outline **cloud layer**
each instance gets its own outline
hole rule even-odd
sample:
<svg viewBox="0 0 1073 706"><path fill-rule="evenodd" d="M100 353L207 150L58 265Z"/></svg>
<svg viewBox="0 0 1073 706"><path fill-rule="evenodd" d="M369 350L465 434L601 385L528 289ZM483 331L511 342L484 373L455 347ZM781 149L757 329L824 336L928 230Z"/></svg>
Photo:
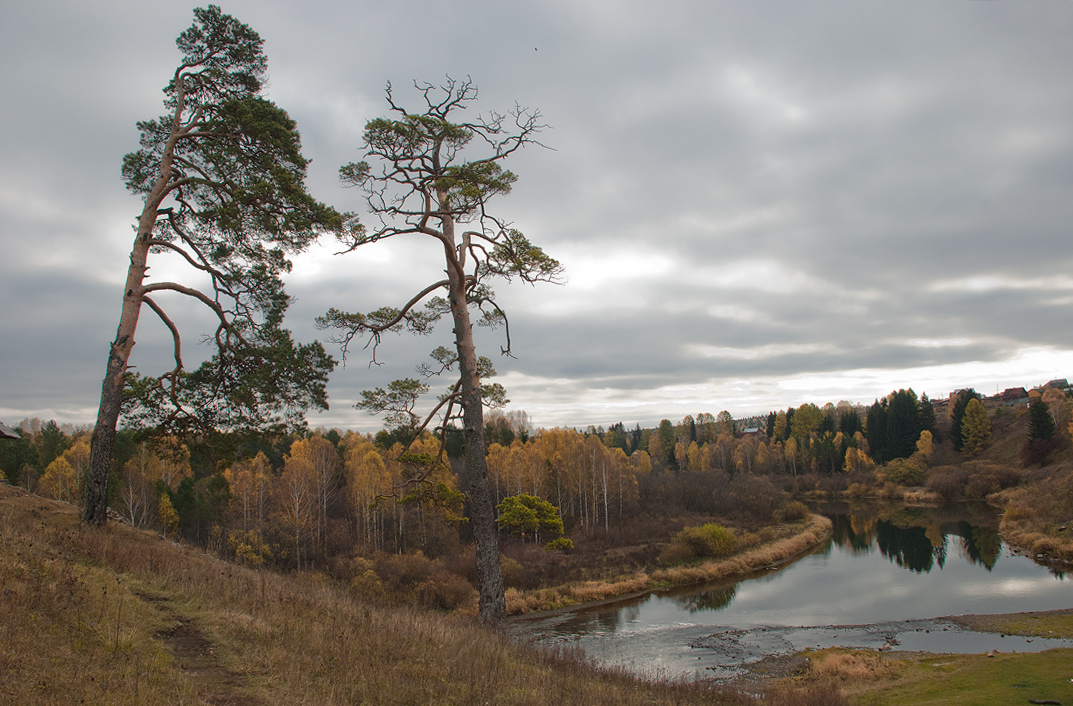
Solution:
<svg viewBox="0 0 1073 706"><path fill-rule="evenodd" d="M739 416L811 401L866 401L902 386L937 397L966 384L985 392L1069 376L1072 361L1073 85L1073 4L1059 0L1019 3L914 0L896 3L842 1L614 2L344 4L318 0L301 5L244 0L223 6L266 39L272 97L300 123L315 195L344 209L362 210L359 194L338 186L337 166L357 159L364 121L384 113L385 82L405 101L412 81L471 76L481 89L480 110L537 107L550 127L541 138L550 149L529 148L509 165L521 179L496 210L567 266L565 287L502 286L517 358L496 360L512 401L542 426L633 423L726 409ZM138 202L123 191L118 163L136 144L135 121L161 114L161 91L178 60L173 38L191 23L189 7L124 0L96 3L14 0L0 9L0 84L6 103L0 135L0 287L5 307L0 323L0 413L9 423L28 415L92 422ZM297 299L288 320L302 340L322 335L310 322L330 306L364 310L399 303L440 271L435 246L411 241L336 257L329 242L297 262L289 287ZM332 411L310 422L374 430L378 423L350 407L360 390L409 374L430 348L450 340L445 325L436 339L390 339L381 351L386 366L370 368L359 350L332 379ZM134 357L140 370L165 365L168 351L163 329L146 316ZM481 334L485 352L499 351L499 340Z"/></svg>

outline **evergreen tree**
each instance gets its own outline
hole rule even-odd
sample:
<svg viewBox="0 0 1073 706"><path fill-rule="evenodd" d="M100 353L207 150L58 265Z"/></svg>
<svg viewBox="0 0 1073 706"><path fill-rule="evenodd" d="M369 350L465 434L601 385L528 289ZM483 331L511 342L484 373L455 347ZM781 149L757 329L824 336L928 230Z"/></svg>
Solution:
<svg viewBox="0 0 1073 706"><path fill-rule="evenodd" d="M301 154L297 126L284 111L262 96L267 62L258 33L212 6L194 10L195 23L175 40L183 58L164 89L167 115L139 123L140 149L123 157L122 173L128 189L143 200L130 255L117 334L110 346L92 444L83 521L98 526L106 521L108 479L120 413L140 423L159 425L197 425L200 429L298 424L308 406L326 408L326 380L335 363L318 343L297 347L281 324L289 302L281 276L290 270L289 256L306 249L321 231L341 229L342 216L309 196L304 185L308 162ZM180 328L164 306L169 294L187 298L206 307L214 320L214 355L193 372L185 370ZM130 375L130 359L143 306L153 312L172 336L174 368L158 377ZM149 265L168 257L188 267L185 283L152 279Z"/></svg>
<svg viewBox="0 0 1073 706"><path fill-rule="evenodd" d="M844 434L847 438L851 438L855 434L863 430L863 428L860 417L855 411L844 411L840 416L839 421L838 430Z"/></svg>
<svg viewBox="0 0 1073 706"><path fill-rule="evenodd" d="M950 437L955 450L961 451L964 446L963 422L966 408L971 399L980 399L980 395L973 389L970 388L959 392L951 410L951 418Z"/></svg>
<svg viewBox="0 0 1073 706"><path fill-rule="evenodd" d="M921 396L919 407L919 415L921 431L928 431L934 436L936 432L936 420L934 408L926 393Z"/></svg>
<svg viewBox="0 0 1073 706"><path fill-rule="evenodd" d="M1041 398L1034 398L1029 405L1029 440L1045 440L1047 441L1052 440L1056 432L1056 427L1048 406Z"/></svg>
<svg viewBox="0 0 1073 706"><path fill-rule="evenodd" d="M886 460L901 458L908 458L916 451L916 443L922 430L919 414L919 405L915 393L911 389L896 391L890 395L886 419L886 429L885 442Z"/></svg>
<svg viewBox="0 0 1073 706"><path fill-rule="evenodd" d="M1021 450L1021 458L1024 465L1043 465L1055 447L1055 441L1056 427L1048 405L1040 398L1035 398L1029 404L1029 435Z"/></svg>
<svg viewBox="0 0 1073 706"><path fill-rule="evenodd" d="M887 436L886 431L887 419L886 399L875 401L869 410L866 422L866 436L871 457L878 463L882 463L888 460L886 445Z"/></svg>
<svg viewBox="0 0 1073 706"><path fill-rule="evenodd" d="M521 148L535 143L543 127L539 113L517 106L506 113L491 112L469 117L463 115L477 97L477 88L470 80L458 81L448 77L442 85L414 83L422 105L413 111L399 104L389 83L385 92L390 116L367 121L363 135L365 160L340 167L342 183L360 188L377 225L370 230L354 226L343 239L351 251L387 240L420 237L442 261L444 277L418 290L402 307L383 307L364 314L332 309L317 319L318 326L335 329L344 354L354 337L365 338L374 359L383 334L404 329L421 334L430 333L439 319L449 317L454 341L451 349L441 345L432 352L434 363L422 369L423 375L458 374L439 402L415 429L422 429L438 418L443 425L460 418L464 437L463 464L477 558L478 611L481 622L496 623L506 615L493 498L489 482L484 431L484 405L505 405L505 389L487 381L494 371L490 360L477 354L473 325L504 328L504 355L511 352L510 324L491 287L492 281L558 282L562 265L489 209L494 198L509 193L517 176L502 165ZM362 407L371 412L391 412L372 401Z"/></svg>

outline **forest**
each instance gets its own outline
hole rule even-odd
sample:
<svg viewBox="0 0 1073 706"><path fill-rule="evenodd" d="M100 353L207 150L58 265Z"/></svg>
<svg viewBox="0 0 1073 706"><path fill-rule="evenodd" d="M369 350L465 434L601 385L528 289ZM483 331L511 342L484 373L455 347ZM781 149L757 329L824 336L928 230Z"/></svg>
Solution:
<svg viewBox="0 0 1073 706"><path fill-rule="evenodd" d="M937 405L909 390L897 390L868 407L805 404L757 418L735 420L728 412L704 413L649 428L534 429L524 411L492 411L486 419L487 467L498 514L506 587L533 589L583 578L607 578L668 562L667 546L682 529L715 521L741 535L778 523L794 500L831 496L904 497L931 502L994 498L1030 482L1059 482L1041 469L1063 468L1070 454L1070 400L1066 389L1045 385L1012 405L966 389ZM405 447L407 429L383 430L374 435L322 429L285 434L218 434L182 437L124 430L117 436L116 459L109 477L109 505L114 519L192 543L237 562L285 570L325 572L388 601L419 603L444 609L472 607L475 571L459 433L451 429L443 439L427 430ZM89 433L32 418L17 425L24 439L0 444L0 468L6 481L43 496L78 504L89 462Z"/></svg>

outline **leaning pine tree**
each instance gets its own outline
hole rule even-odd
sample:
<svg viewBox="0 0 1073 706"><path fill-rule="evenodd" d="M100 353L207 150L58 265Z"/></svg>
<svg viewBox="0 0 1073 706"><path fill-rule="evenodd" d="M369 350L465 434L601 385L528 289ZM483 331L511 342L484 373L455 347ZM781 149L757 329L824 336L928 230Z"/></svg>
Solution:
<svg viewBox="0 0 1073 706"><path fill-rule="evenodd" d="M450 421L461 418L469 505L476 546L480 621L497 623L505 614L494 500L489 486L482 404L504 400L501 386L481 383L493 372L489 360L476 354L470 310L479 312L479 324L507 327L507 320L487 282L494 278L532 282L557 280L561 266L522 234L487 211L491 198L508 193L516 177L500 164L526 144L534 144L541 127L538 113L517 107L506 115L493 113L464 121L461 114L478 95L472 82L447 79L443 86L416 85L425 103L419 112L409 112L395 101L389 84L386 92L391 116L368 121L363 135L367 161L345 165L340 171L343 182L364 189L369 209L381 224L375 230L347 229L350 250L397 236L416 235L426 237L444 256L445 278L429 283L399 308L387 307L365 314L332 310L318 320L322 327L339 329L343 352L355 337L367 338L374 355L383 333L403 329L426 334L438 319L448 314L453 324L454 351L440 346L433 354L435 363L424 370L430 374L454 370L459 376L427 417L415 414L415 401L429 388L423 381L406 379L367 393L359 407L372 412L389 412L389 422L409 424L411 440L435 419L441 419L441 439L445 441ZM510 354L510 336L507 328L503 353Z"/></svg>
<svg viewBox="0 0 1073 706"><path fill-rule="evenodd" d="M167 113L158 119L139 123L141 149L124 157L122 172L128 188L143 198L127 275L116 337L110 348L92 446L83 520L96 526L106 522L107 484L117 423L123 412L146 424L208 428L260 428L296 423L309 406L326 407L325 384L335 363L319 344L296 345L281 324L289 302L280 275L290 270L289 256L306 248L320 232L341 230L344 217L311 197L303 186L308 162L301 154L299 133L287 113L260 95L267 63L258 34L212 5L194 11L194 24L176 39L183 58L164 90ZM185 370L180 330L164 305L169 296L185 297L208 308L215 320L213 357L192 372ZM143 305L155 313L173 338L174 367L159 377L130 376L129 362ZM154 281L148 275L148 262L167 256L189 267L188 281Z"/></svg>

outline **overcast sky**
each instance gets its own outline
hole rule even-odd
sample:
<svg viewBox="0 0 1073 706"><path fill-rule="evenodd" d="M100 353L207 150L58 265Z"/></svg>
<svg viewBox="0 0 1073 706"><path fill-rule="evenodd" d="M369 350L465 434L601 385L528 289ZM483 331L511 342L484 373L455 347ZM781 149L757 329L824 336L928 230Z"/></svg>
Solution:
<svg viewBox="0 0 1073 706"><path fill-rule="evenodd" d="M338 185L337 167L360 158L361 130L368 119L385 114L384 86L390 80L400 101L416 107L411 82L470 76L480 89L479 110L537 107L550 128L540 137L550 149L530 148L508 163L520 181L493 209L563 263L569 279L563 286L498 286L511 319L515 359L497 358L500 341L482 334L483 352L495 360L513 408L527 410L537 427L636 424L724 410L738 417L811 402L870 402L905 386L935 398L969 385L984 393L1073 375L1073 4L1070 0L801 0L382 2L226 0L220 6L261 34L269 61L269 96L299 121L314 195L342 209L362 210L361 194ZM122 155L137 148L136 122L163 114L162 91L178 61L174 38L192 22L192 5L151 0L5 0L0 8L0 419L12 425L28 415L80 424L94 421L109 342L114 338L138 200L126 193L119 172ZM413 240L394 247L378 244L341 257L330 241L298 260L287 286L296 299L286 320L301 341L324 336L311 323L330 306L360 311L401 303L443 269L435 245ZM380 422L353 408L359 391L410 375L431 348L452 340L446 323L433 339L387 338L376 369L359 350L331 378L331 411L310 416L310 424L375 431ZM146 311L131 362L148 375L166 370L169 349L164 327ZM184 318L189 342L208 320L196 310ZM155 276L177 271L158 261Z"/></svg>

